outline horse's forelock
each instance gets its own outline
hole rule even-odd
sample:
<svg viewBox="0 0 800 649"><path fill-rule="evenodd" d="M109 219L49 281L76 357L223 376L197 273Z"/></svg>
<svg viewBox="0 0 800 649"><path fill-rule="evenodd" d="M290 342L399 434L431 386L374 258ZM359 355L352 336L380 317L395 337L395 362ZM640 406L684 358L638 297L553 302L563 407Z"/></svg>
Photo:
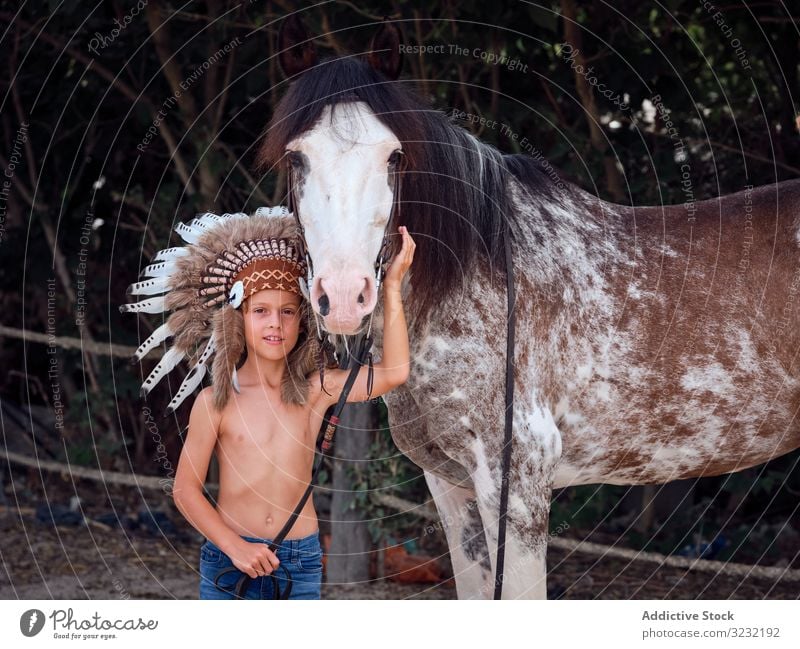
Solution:
<svg viewBox="0 0 800 649"><path fill-rule="evenodd" d="M262 172L267 171L280 161L287 143L313 128L318 122L326 106L360 101L365 103L375 115L402 140L420 140L423 132L414 114L423 109L424 104L413 91L403 86L404 82L388 80L364 61L356 57L339 57L324 60L295 80L279 102L267 127L256 158L256 166Z"/></svg>

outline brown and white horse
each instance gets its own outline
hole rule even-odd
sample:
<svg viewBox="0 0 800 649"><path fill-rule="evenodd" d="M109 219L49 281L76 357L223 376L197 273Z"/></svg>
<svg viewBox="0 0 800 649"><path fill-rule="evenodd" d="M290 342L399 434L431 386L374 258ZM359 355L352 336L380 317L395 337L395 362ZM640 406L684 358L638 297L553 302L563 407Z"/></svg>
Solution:
<svg viewBox="0 0 800 649"><path fill-rule="evenodd" d="M310 294L316 312L325 297L324 326L332 333L353 334L376 306L376 334L381 330L373 266L394 198L400 201L399 223L407 226L419 245L406 290L413 369L408 384L386 396L394 441L424 472L447 534L459 598L491 598L496 555L504 397L506 296L501 232L504 218L510 223L517 296L515 406L503 597L544 599L549 508L553 488L593 483L646 484L735 472L800 447L800 425L794 420L800 403L800 221L800 181L787 181L685 206L631 207L607 203L573 185L554 181L530 155L503 155L428 107L400 79L399 33L384 24L373 39L367 61L349 57L319 61L310 37L297 20L289 19L280 32L281 65L292 83L276 109L258 156L264 170L289 158L295 172L299 212L316 272ZM393 175L402 174L401 197L393 196ZM404 151L407 169L397 169L397 149Z"/></svg>

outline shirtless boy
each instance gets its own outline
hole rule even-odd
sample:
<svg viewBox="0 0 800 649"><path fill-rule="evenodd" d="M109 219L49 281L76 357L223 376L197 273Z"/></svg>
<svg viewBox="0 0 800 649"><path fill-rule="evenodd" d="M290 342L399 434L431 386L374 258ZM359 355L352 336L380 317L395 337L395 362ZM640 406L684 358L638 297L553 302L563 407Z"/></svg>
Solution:
<svg viewBox="0 0 800 649"><path fill-rule="evenodd" d="M321 389L319 371L309 372L305 405L286 403L280 390L287 371L287 359L306 328L302 295L295 290L296 278L290 290L270 289L246 292L241 303L247 358L238 372L238 394L232 390L223 409L216 408L212 386L204 389L196 398L190 416L188 432L178 465L173 490L174 503L187 520L208 539L201 549L201 599L232 599L234 595L216 587L213 580L223 568L233 566L240 572L230 571L218 583L227 588L240 579L242 571L252 578L245 596L248 600L273 597L270 575L282 563L292 578L291 599L319 599L322 571L318 523L312 500L308 499L298 519L275 554L266 545L278 534L310 483L317 435L326 410L337 401L350 370L329 369L324 372L325 391ZM374 364L372 397L379 396L406 382L409 370L409 343L400 290L401 282L413 259L415 244L405 228L401 226L402 248L392 261L384 280L384 323L382 360ZM219 493L215 509L203 496L203 486L212 452L216 453L219 466ZM349 393L348 403L367 400L367 367L361 369Z"/></svg>

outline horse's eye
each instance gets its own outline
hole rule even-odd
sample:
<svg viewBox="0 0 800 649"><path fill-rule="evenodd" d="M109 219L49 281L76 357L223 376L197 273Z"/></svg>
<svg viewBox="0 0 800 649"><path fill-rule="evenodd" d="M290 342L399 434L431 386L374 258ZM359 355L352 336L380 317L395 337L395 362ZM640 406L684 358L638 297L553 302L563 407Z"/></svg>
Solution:
<svg viewBox="0 0 800 649"><path fill-rule="evenodd" d="M397 149L393 151L388 160L388 164L391 166L396 166L401 160L404 153L401 149Z"/></svg>
<svg viewBox="0 0 800 649"><path fill-rule="evenodd" d="M302 156L298 152L294 151L287 151L286 156L289 163L292 167L299 170L303 167L303 163Z"/></svg>

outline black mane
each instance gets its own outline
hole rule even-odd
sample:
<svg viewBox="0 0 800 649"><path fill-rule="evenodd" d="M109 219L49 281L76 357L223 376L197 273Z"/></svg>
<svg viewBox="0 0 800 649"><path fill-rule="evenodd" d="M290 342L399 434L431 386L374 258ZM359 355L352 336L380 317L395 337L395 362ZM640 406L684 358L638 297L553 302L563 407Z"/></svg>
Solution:
<svg viewBox="0 0 800 649"><path fill-rule="evenodd" d="M256 166L261 173L267 172L282 160L287 143L317 124L326 106L361 100L398 137L406 155L407 167L403 173L399 221L391 226L406 225L417 243L410 300L418 317L424 317L448 294L459 289L476 258L487 260L493 271L504 272L503 223L508 217L513 241L514 219L509 200L508 179L514 176L534 193L551 192L554 186L537 161L528 155L504 155L494 147L478 140L444 113L430 108L406 80L389 81L360 58L341 57L324 60L299 76L291 85L277 106L257 155Z"/></svg>

